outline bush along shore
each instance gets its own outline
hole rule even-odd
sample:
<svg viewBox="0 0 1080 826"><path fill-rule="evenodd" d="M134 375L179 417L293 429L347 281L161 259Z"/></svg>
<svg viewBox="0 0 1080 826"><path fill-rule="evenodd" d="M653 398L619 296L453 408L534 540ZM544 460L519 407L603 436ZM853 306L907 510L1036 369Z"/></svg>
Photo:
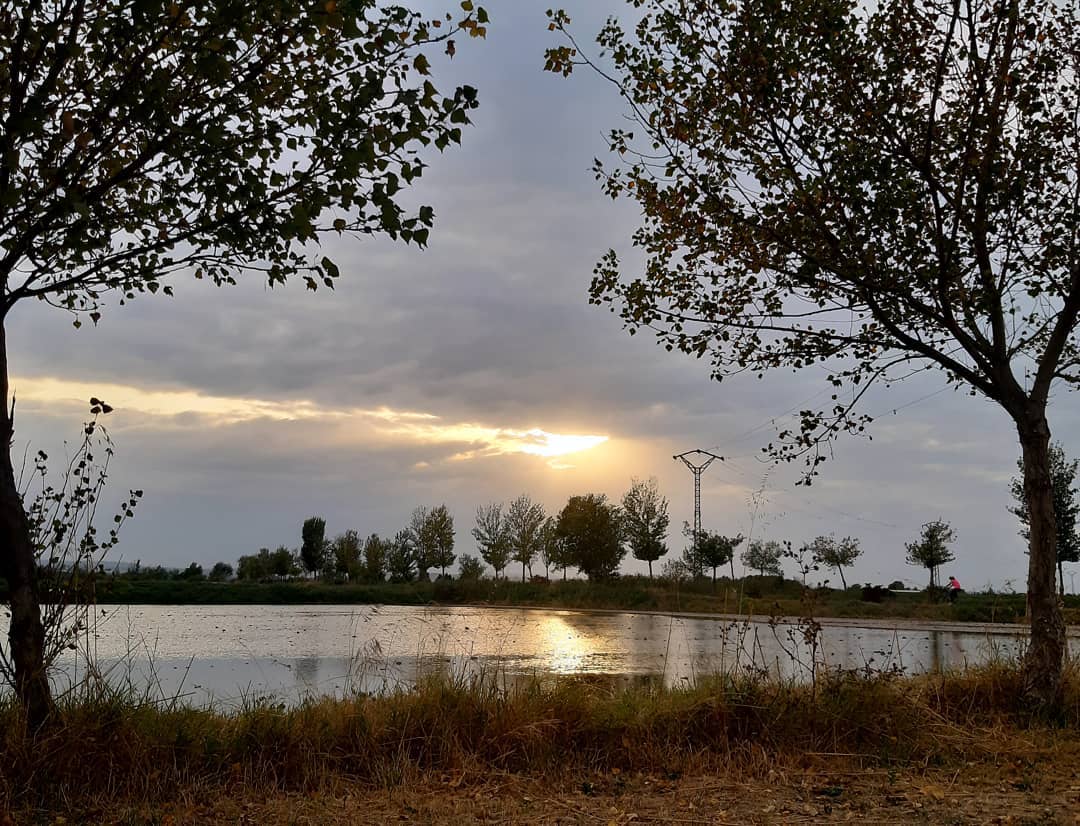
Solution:
<svg viewBox="0 0 1080 826"><path fill-rule="evenodd" d="M773 615L854 618L910 618L943 621L1016 623L1025 621L1025 594L984 592L964 594L952 605L941 592L933 590L898 593L880 588L856 586L847 589L805 588L798 581L767 576L744 579L677 583L631 575L600 583L577 580L534 581L441 579L404 583L336 583L313 580L254 582L140 578L99 574L87 579L76 592L76 599L103 604L338 604L458 605L473 604L578 609L679 611L742 615ZM1067 623L1080 624L1080 596L1070 595L1064 598Z"/></svg>
<svg viewBox="0 0 1080 826"><path fill-rule="evenodd" d="M230 713L155 701L90 681L60 700L57 712L43 731L29 732L16 703L0 702L0 812L11 811L16 821L51 822L57 816L88 822L159 822L129 813L155 811L178 801L250 798L286 793L407 788L433 777L513 775L557 778L650 772L673 778L685 773L759 773L823 763L835 770L846 761L896 772L941 767L960 776L979 764L1021 754L1033 761L1075 760L1080 751L1080 674L1070 665L1059 717L1032 721L1017 704L1022 676L1017 666L1000 662L963 672L904 678L889 674L822 673L810 684L780 683L749 675L700 679L694 687L672 689L653 683L618 685L603 679L564 679L504 682L494 675L469 679L433 678L393 694L312 700L294 707L256 700Z"/></svg>

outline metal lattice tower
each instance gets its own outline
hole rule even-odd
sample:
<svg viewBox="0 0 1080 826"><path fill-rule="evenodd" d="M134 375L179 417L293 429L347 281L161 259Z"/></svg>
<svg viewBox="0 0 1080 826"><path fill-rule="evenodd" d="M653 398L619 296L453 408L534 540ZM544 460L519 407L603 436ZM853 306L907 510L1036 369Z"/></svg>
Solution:
<svg viewBox="0 0 1080 826"><path fill-rule="evenodd" d="M701 476L705 469L715 460L723 461L723 457L703 450L696 449L672 456L674 460L680 461L690 469L694 477L694 521L693 548L696 556L701 528Z"/></svg>

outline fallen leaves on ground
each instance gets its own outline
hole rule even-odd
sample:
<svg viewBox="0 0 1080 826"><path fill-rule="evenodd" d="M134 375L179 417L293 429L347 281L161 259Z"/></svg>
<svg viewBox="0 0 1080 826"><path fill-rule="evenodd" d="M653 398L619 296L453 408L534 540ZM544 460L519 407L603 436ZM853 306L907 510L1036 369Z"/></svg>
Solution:
<svg viewBox="0 0 1080 826"><path fill-rule="evenodd" d="M94 812L94 823L155 824L245 824L249 826L386 824L548 826L643 826L647 824L686 826L845 823L874 824L1010 824L1017 826L1080 823L1080 789L1076 763L1024 766L1024 783L1016 784L1016 765L972 764L957 770L895 770L849 766L769 774L761 779L735 779L718 774L613 774L551 778L462 772L432 777L419 784L379 791L339 781L332 791L303 794L277 794L265 800L225 794L201 800L181 801L158 811Z"/></svg>

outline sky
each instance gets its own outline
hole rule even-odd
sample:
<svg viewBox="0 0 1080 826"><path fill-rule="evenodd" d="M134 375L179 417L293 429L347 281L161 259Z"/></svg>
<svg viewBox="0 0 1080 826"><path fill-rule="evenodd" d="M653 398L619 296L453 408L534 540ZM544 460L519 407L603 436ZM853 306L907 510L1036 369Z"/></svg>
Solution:
<svg viewBox="0 0 1080 826"><path fill-rule="evenodd" d="M477 553L471 531L477 506L527 493L555 514L571 495L597 491L619 500L633 478L655 477L670 502L672 557L683 549L682 523L693 518L693 476L671 456L698 447L723 455L702 477L702 523L707 530L803 543L822 533L858 537L865 552L847 582L924 582L925 571L906 565L904 547L927 521L945 518L956 530L954 572L966 587L1023 588L1027 564L1007 488L1019 455L1015 433L1000 408L951 388L935 372L868 394L863 410L875 416L868 438L843 438L811 487L796 487L800 467L765 464L760 451L799 409L828 397L824 370L712 381L707 364L665 350L643 335L629 337L616 316L586 301L593 264L614 247L633 268L634 206L603 197L589 168L605 152L604 131L622 124L620 103L611 86L583 72L566 79L542 72L544 49L556 40L546 29L546 3L487 0L491 20L486 41L461 42L454 61L434 62L440 88L467 81L479 89L480 105L459 147L437 156L408 199L435 207L436 223L426 250L378 239L334 239L324 245L343 273L335 291L306 292L300 282L271 290L253 278L227 289L177 277L174 297L140 298L77 330L65 313L43 304L17 307L7 322L19 452L42 449L57 460L77 437L92 394L116 407L105 420L116 446L109 485L113 498L138 487L146 494L113 556L123 561L180 566L229 561L263 547L298 546L303 519L321 514L329 532L395 533L417 505L447 504L455 518L457 553ZM615 0L566 0L575 30L589 40L610 13L627 19L633 9ZM1078 426L1075 400L1061 389L1050 404L1053 435L1072 455ZM623 571L644 571L644 564L627 558Z"/></svg>

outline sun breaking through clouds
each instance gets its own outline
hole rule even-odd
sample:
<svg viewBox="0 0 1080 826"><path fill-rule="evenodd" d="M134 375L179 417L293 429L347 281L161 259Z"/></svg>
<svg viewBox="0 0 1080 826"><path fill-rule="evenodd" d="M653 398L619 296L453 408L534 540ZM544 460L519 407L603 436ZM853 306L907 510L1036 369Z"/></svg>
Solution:
<svg viewBox="0 0 1080 826"><path fill-rule="evenodd" d="M609 436L553 433L538 427L522 428L502 427L470 422L449 423L433 413L389 408L329 408L307 400L277 401L238 397L215 396L187 390L149 391L128 385L66 381L61 379L19 377L12 382L18 402L84 410L91 396L103 398L121 414L134 412L157 419L167 419L174 425L185 417L198 417L201 426L224 426L259 420L282 421L320 420L365 426L383 437L426 444L460 445L464 448L448 458L455 461L513 454L525 454L545 458L553 469L565 469L574 466L555 459L589 450L608 441Z"/></svg>

